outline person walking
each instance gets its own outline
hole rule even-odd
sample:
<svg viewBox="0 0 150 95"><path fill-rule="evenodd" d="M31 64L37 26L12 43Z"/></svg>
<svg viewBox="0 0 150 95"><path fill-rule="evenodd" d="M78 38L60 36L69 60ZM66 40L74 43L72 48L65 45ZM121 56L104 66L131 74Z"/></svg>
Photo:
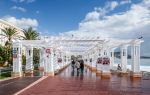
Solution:
<svg viewBox="0 0 150 95"><path fill-rule="evenodd" d="M80 66L79 60L78 62L77 60L75 64L77 65L75 65L77 69L77 76L79 76L79 72Z"/></svg>
<svg viewBox="0 0 150 95"><path fill-rule="evenodd" d="M74 70L75 65L75 61L73 59L71 63L73 70Z"/></svg>
<svg viewBox="0 0 150 95"><path fill-rule="evenodd" d="M119 63L117 69L118 71L122 71L122 69Z"/></svg>
<svg viewBox="0 0 150 95"><path fill-rule="evenodd" d="M82 58L80 61L80 65L81 73L83 73L84 69L84 62Z"/></svg>

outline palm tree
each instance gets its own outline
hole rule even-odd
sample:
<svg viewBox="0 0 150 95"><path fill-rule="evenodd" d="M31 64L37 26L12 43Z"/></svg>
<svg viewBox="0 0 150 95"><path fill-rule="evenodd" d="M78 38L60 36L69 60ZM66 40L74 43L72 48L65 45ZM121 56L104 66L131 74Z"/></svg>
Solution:
<svg viewBox="0 0 150 95"><path fill-rule="evenodd" d="M24 29L23 33L24 31L24 35L23 39L26 40L34 40L38 39L39 35L38 31L37 33L35 29L34 31L32 27L27 28L29 29Z"/></svg>
<svg viewBox="0 0 150 95"><path fill-rule="evenodd" d="M1 35L7 38L8 39L5 44L7 45L5 46L9 46L11 48L12 43L12 39L16 37L17 37L18 33L16 29L14 28L4 28L6 29L2 29L3 33L4 34L0 34Z"/></svg>
<svg viewBox="0 0 150 95"><path fill-rule="evenodd" d="M7 40L5 44L6 48L4 49L8 52L6 52L7 58L6 62L7 60L11 65L12 61L12 39L17 37L18 35L18 33L16 29L14 28L4 28L6 29L2 29L2 32L4 33L0 34L0 35L5 36L3 37L7 38Z"/></svg>

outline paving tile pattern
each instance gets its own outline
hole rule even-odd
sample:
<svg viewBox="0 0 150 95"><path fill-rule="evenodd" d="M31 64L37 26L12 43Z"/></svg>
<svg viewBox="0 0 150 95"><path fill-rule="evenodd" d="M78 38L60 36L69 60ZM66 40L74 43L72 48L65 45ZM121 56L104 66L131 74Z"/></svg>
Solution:
<svg viewBox="0 0 150 95"><path fill-rule="evenodd" d="M32 83L40 78L41 77L23 77L21 78L17 78L4 81L0 82L0 95L12 95L17 92L26 87Z"/></svg>
<svg viewBox="0 0 150 95"><path fill-rule="evenodd" d="M58 75L54 77L49 77L39 83L28 89L19 95L150 95L150 81L149 79L133 80L130 77L126 76L121 76L117 74L113 74L111 78L110 79L104 78L99 77L101 76L96 76L96 74L91 72L88 69L86 72L85 70L83 74L79 73L78 75L76 70L73 71L71 67L68 67L68 68Z"/></svg>

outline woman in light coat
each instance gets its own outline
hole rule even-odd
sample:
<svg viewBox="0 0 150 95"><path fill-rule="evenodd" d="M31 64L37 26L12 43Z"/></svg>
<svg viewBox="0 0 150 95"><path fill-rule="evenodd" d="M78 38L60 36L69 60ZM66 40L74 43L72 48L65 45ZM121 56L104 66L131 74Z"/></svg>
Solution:
<svg viewBox="0 0 150 95"><path fill-rule="evenodd" d="M78 72L80 68L80 64L77 60L75 64L75 65L77 69Z"/></svg>

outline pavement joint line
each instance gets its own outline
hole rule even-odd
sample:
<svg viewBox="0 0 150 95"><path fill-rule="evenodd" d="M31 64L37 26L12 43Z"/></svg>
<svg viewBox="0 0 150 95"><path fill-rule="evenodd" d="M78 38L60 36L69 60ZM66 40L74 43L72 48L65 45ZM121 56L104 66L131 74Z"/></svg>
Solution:
<svg viewBox="0 0 150 95"><path fill-rule="evenodd" d="M19 91L12 95L18 95L25 91L26 90L37 84L47 78L49 76L44 76L42 77L28 86L23 89Z"/></svg>
<svg viewBox="0 0 150 95"><path fill-rule="evenodd" d="M20 78L18 77L12 77L8 78L0 80L0 82L6 81L11 79Z"/></svg>
<svg viewBox="0 0 150 95"><path fill-rule="evenodd" d="M2 85L0 87L6 86L10 84L15 83L17 81L12 81L14 82L10 82Z"/></svg>

